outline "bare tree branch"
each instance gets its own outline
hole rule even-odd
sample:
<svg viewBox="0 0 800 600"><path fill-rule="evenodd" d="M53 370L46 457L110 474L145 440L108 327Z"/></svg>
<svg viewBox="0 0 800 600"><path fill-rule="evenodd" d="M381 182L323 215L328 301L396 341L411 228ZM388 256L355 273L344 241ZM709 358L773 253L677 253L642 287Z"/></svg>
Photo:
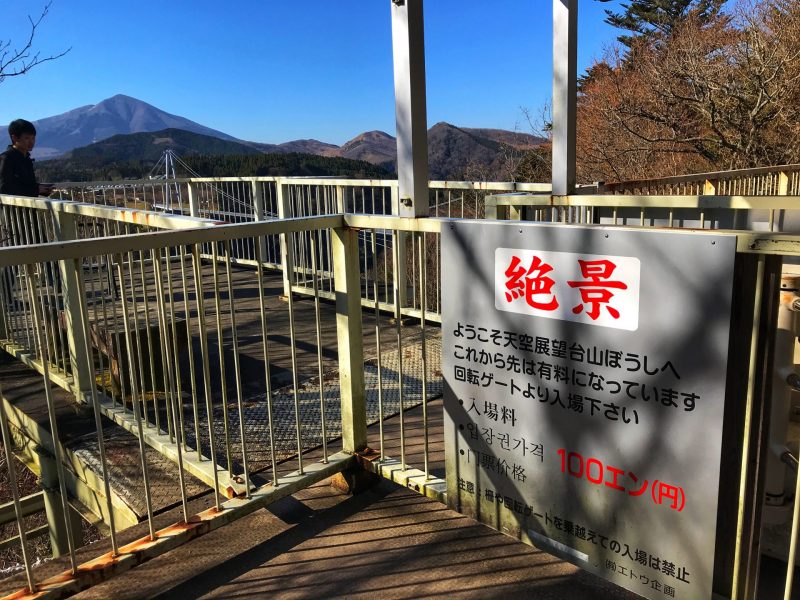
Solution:
<svg viewBox="0 0 800 600"><path fill-rule="evenodd" d="M26 74L36 66L62 57L70 51L71 47L57 54L42 56L40 52L34 49L34 39L38 28L49 12L52 0L44 6L40 15L34 20L29 14L28 18L30 30L25 44L18 48L13 47L11 39L0 39L0 82L9 77L14 77Z"/></svg>

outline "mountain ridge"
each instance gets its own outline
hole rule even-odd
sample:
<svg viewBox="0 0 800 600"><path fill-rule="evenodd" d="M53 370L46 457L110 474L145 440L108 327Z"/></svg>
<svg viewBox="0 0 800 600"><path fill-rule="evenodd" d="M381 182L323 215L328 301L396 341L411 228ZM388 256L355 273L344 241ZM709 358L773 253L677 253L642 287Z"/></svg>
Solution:
<svg viewBox="0 0 800 600"><path fill-rule="evenodd" d="M75 148L86 146L119 134L129 134L163 130L170 128L179 129L232 141L237 141L234 137L222 132L205 126L180 116L171 114L143 101L122 94L118 94L93 105L87 105L53 116L34 121L40 143L34 150L33 154L36 159L53 158Z"/></svg>
<svg viewBox="0 0 800 600"><path fill-rule="evenodd" d="M173 148L180 154L182 147L191 154L250 154L255 153L280 154L299 153L369 162L389 171L396 171L397 157L396 138L381 130L365 131L340 146L311 138L295 140L276 144L243 140L179 116L171 114L145 102L129 96L119 94L93 105L86 105L61 114L35 121L40 145L34 149L34 157L43 160L60 156L72 160L82 156L85 160L104 149L114 153L114 160L143 159L138 156L120 157L125 146L151 153L155 142L136 138L127 142L117 139L109 146L101 143L118 136L171 131L166 137L174 143ZM529 134L493 128L467 128L440 121L428 129L429 170L431 179L466 178L495 178L503 172L504 163L511 152L524 153L542 144L545 140ZM237 145L227 146L208 140L193 140L187 147L179 140L182 136L174 131L185 131ZM70 153L83 148L92 148L76 155ZM165 138L161 146L169 145Z"/></svg>

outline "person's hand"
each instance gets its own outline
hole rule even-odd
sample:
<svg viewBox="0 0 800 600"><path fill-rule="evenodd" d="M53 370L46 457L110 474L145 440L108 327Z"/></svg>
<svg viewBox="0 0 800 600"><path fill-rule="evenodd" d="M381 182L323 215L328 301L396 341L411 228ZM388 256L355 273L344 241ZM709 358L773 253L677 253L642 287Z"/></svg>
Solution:
<svg viewBox="0 0 800 600"><path fill-rule="evenodd" d="M55 187L51 184L39 184L39 195L42 196L49 196L53 191L53 187Z"/></svg>

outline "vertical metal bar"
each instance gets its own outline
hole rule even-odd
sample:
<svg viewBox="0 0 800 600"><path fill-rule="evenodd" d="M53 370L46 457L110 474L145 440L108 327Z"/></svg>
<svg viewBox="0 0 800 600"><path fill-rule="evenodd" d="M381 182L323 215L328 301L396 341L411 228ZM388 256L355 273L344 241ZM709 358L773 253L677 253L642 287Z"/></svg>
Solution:
<svg viewBox="0 0 800 600"><path fill-rule="evenodd" d="M99 399L95 385L91 389L91 398L96 427L102 472L103 483L109 522L111 543L113 555L117 557L119 553L110 485L110 478L106 454L102 420ZM88 307L84 296L79 294L80 310L82 318L82 326L88 340L90 336ZM86 359L91 368L93 364L91 347L87 344L86 349L87 354ZM78 261L76 258L76 271ZM97 353L102 356L102 351Z"/></svg>
<svg viewBox="0 0 800 600"><path fill-rule="evenodd" d="M317 274L317 248L316 235L312 235L310 239L311 245L312 273L312 283L314 298L317 353L319 388L319 393L323 455L323 462L328 463L327 436L326 413L324 390L321 331L320 304Z"/></svg>
<svg viewBox="0 0 800 600"><path fill-rule="evenodd" d="M264 295L263 262L260 247L256 247L258 257L256 266L259 296L259 303L263 350L263 356L265 368L266 388L266 397L271 460L273 473L273 483L276 488L279 484L275 447L275 440L273 422L272 388L269 349L268 346L268 335L265 300Z"/></svg>
<svg viewBox="0 0 800 600"><path fill-rule="evenodd" d="M176 428L180 433L180 440L182 440L184 449L186 448L186 441L184 417L182 381L182 376L179 356L177 327L176 323L177 317L174 296L174 291L172 273L172 262L171 249L165 249L166 257L167 288L168 292L171 334L173 342L172 347L173 352L171 358L173 362L176 400L177 404L177 421L173 420ZM188 337L188 344L192 340Z"/></svg>
<svg viewBox="0 0 800 600"><path fill-rule="evenodd" d="M145 423L147 423L146 386L144 363L143 359L141 337L139 327L139 316L136 295L133 264L133 252L128 252L129 267L131 291L131 302L133 313L133 325L136 342L140 388L141 410L143 411ZM132 354L130 358L131 376L132 381L136 376L137 371L134 367ZM160 419L158 411L156 406L155 415L155 420L156 428L160 431ZM126 341L130 342L130 331L126 321L125 328ZM125 291L123 286L123 307L124 305ZM124 279L120 276L120 281L124 284ZM127 317L127 312L126 310L123 317Z"/></svg>
<svg viewBox="0 0 800 600"><path fill-rule="evenodd" d="M165 407L169 419L175 426L175 441L177 453L179 481L184 522L189 519L184 472L182 440L183 430L179 433L177 428L178 418L176 411L176 403L175 386L176 366L166 365L167 386L165 400ZM154 268L154 273L157 286L157 303L159 327L161 334L160 339L162 362L170 355L170 346L164 298L164 279L161 269L161 249L155 250L150 251ZM170 270L169 259L169 248L165 248L167 259L167 270Z"/></svg>
<svg viewBox="0 0 800 600"><path fill-rule="evenodd" d="M765 276L766 259L764 255L759 255L756 274L754 303L749 366L749 380L746 400L742 449L742 460L737 521L736 542L734 557L733 582L731 600L738 600L742 597L740 587L740 575L745 534L745 514L746 510L749 467L747 458L750 453L750 441L754 414L753 405L755 401L756 376L758 360L759 333L763 298L763 287Z"/></svg>
<svg viewBox="0 0 800 600"><path fill-rule="evenodd" d="M292 373L294 406L295 410L295 422L297 439L298 459L298 472L303 475L302 438L302 433L300 415L299 388L299 383L296 350L296 341L295 326L293 294L291 292L287 299L288 303L290 334ZM288 250L286 254L287 267L292 271L294 268L294 262L293 258L294 242L293 238L289 238L290 234L284 232L281 234L285 239L286 246Z"/></svg>
<svg viewBox="0 0 800 600"><path fill-rule="evenodd" d="M384 440L384 417L382 363L381 341L380 310L378 294L378 289L377 274L373 281L374 297L375 332L376 340L378 390L379 435L380 451L380 460L383 461L385 457ZM372 247L373 259L377 264L377 251L376 236L377 232L373 229L372 236Z"/></svg>
<svg viewBox="0 0 800 600"><path fill-rule="evenodd" d="M117 366L119 374L120 394L121 405L125 410L125 400L127 393L125 378L123 372L124 368L119 359L122 351L122 343L120 340L120 331L118 315L118 308L116 302L116 296L124 292L124 283L120 281L118 290L115 282L114 265L114 261L111 255L106 255L106 262L109 273L109 283L112 287L112 300L115 301L111 308L113 337L114 341L114 351L117 357ZM111 363L111 357L109 357L110 369L113 371ZM104 303L104 311L106 310Z"/></svg>
<svg viewBox="0 0 800 600"><path fill-rule="evenodd" d="M577 48L578 4L577 0L553 0L553 93L552 194L557 195L567 195L573 193L575 189L576 140L577 72Z"/></svg>
<svg viewBox="0 0 800 600"><path fill-rule="evenodd" d="M208 343L205 319L205 307L202 282L201 249L200 244L194 244L193 249L193 263L195 278L196 301L198 314L198 320L200 332L201 354L203 362L203 369L204 389L209 436L210 456L213 471L215 508L221 511L221 506L218 492L219 488L216 448L216 435L214 430L213 405L212 401ZM212 268L216 269L217 265L214 263ZM197 443L200 448L199 437Z"/></svg>
<svg viewBox="0 0 800 600"><path fill-rule="evenodd" d="M23 521L23 517L20 502L20 498L16 475L16 470L13 463L13 457L11 451L13 441L12 440L5 411L4 396L0 385L0 430L2 433L2 440L6 462L9 474L9 486L11 490L15 513L16 521L21 547L25 572L28 585L28 590L31 594L35 594L36 588L32 571L30 558L28 552L28 543L27 536Z"/></svg>
<svg viewBox="0 0 800 600"><path fill-rule="evenodd" d="M425 234L421 231L418 235L420 268L420 304L421 316L420 320L421 340L422 391L424 463L424 469L426 480L430 477L429 472L429 432L427 382L427 346L426 323L426 303L427 277L426 270L427 266L426 261Z"/></svg>
<svg viewBox="0 0 800 600"><path fill-rule="evenodd" d="M234 289L232 280L231 265L231 248L230 241L225 241L227 283L233 348L233 354L237 399L237 408L239 415L239 424L243 462L244 476L247 498L251 497L249 474L249 466L246 439L246 435L241 373L238 338L235 311L234 296Z"/></svg>
<svg viewBox="0 0 800 600"><path fill-rule="evenodd" d="M337 350L338 350L342 424L342 442L344 451L352 453L361 451L367 446L366 411L364 380L363 339L360 292L361 285L359 269L358 242L358 232L350 229L337 229L333 231L332 241L336 298Z"/></svg>
<svg viewBox="0 0 800 600"><path fill-rule="evenodd" d="M72 575L77 572L72 522L69 516L70 507L68 503L62 451L57 420L52 395L49 368L50 359L48 350L49 344L47 327L42 325L43 311L44 313L43 299L37 291L37 287L34 283L30 265L25 265L25 271L29 297L32 307L36 340L41 352L44 380L45 398L53 444L52 448L58 477L61 506L65 523Z"/></svg>
<svg viewBox="0 0 800 600"><path fill-rule="evenodd" d="M202 452L200 440L200 424L194 352L192 341L192 327L191 310L189 302L189 295L187 285L188 280L185 261L186 252L184 245L179 248L184 309L188 344L188 353L190 380L190 387L192 399L192 403L196 449L198 457L198 461L202 459ZM195 289L195 294L197 299L197 294Z"/></svg>
<svg viewBox="0 0 800 600"><path fill-rule="evenodd" d="M149 292L145 270L144 251L139 251L139 263L144 309L144 325L146 334L150 372L150 382L154 415L156 427L160 429L158 423L160 423L160 414L157 400L156 385L156 374L154 356L155 352L152 337L152 329L150 321ZM146 424L148 421L146 397L145 379L142 377L143 417ZM144 364L140 362L140 368L142 373L144 373ZM137 344L141 343L141 339L137 334ZM151 250L151 259L153 254Z"/></svg>
<svg viewBox="0 0 800 600"><path fill-rule="evenodd" d="M125 281L122 270L123 257L119 254L117 266L120 282L124 283L121 296L123 317L129 367L131 373L132 401L139 442L139 447L143 478L145 489L145 495L149 530L151 541L156 539L153 521L153 514L151 493L149 481L149 474L146 456L146 449L144 438L141 413L139 404L140 400L144 405L144 398L138 395L136 378L133 374L134 369L133 360L133 352L131 340L128 311L124 286ZM131 293L135 298L135 291L133 281L133 259L129 252L129 261L128 266L131 282Z"/></svg>
<svg viewBox="0 0 800 600"><path fill-rule="evenodd" d="M162 338L160 355L164 390L165 390L164 405L167 423L167 431L170 441L172 441L177 427L173 419L173 412L170 407L174 390L174 369L170 364L170 350L169 337L166 330L166 316L164 302L164 279L161 267L161 251L155 252L151 249L151 261L153 265L153 274L155 281L155 290L159 294L156 300L157 316L157 321L156 325ZM154 405L158 406L156 400L157 395L154 388Z"/></svg>
<svg viewBox="0 0 800 600"><path fill-rule="evenodd" d="M397 339L398 373L399 422L400 426L400 442L401 464L405 466L405 439L404 392L403 385L404 385L402 341L402 317L400 299L400 274L397 266L400 260L400 255L399 244L394 244L395 278L395 316ZM395 229L394 234L395 239L399 238L399 232Z"/></svg>
<svg viewBox="0 0 800 600"><path fill-rule="evenodd" d="M423 0L407 0L392 3L392 32L396 114L399 199L398 215L408 217L427 216L429 212L428 189L427 123L426 110L424 32L423 13Z"/></svg>
<svg viewBox="0 0 800 600"><path fill-rule="evenodd" d="M212 255L214 298L219 356L219 365L220 371L223 417L223 421L225 441L225 452L229 476L233 476L233 468L229 425L228 404L227 381L226 362L224 356L225 349L221 310L219 276L219 261L217 247L217 242L212 242Z"/></svg>

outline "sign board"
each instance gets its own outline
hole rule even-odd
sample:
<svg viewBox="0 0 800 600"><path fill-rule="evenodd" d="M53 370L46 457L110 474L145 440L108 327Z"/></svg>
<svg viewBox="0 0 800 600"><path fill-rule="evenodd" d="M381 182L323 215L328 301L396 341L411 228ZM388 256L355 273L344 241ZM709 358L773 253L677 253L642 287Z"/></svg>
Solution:
<svg viewBox="0 0 800 600"><path fill-rule="evenodd" d="M442 311L445 423L448 502L452 508L561 557L646 598L711 598L736 237L698 233L553 226L549 225L457 222L442 226Z"/></svg>

